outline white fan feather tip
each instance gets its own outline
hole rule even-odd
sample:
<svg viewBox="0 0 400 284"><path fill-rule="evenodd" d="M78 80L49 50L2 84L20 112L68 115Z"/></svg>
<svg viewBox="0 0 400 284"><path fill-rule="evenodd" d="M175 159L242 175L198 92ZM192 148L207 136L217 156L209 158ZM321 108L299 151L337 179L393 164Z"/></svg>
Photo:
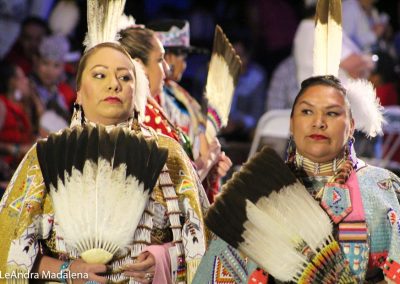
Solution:
<svg viewBox="0 0 400 284"><path fill-rule="evenodd" d="M347 93L347 95L351 108L352 115L354 120L356 129L363 132L369 137L374 137L378 135L382 135L383 133L382 127L385 122L383 115L384 108L381 105L379 99L376 95L376 92L371 82L364 79L359 79L357 80L349 80L345 86Z"/></svg>
<svg viewBox="0 0 400 284"><path fill-rule="evenodd" d="M118 42L118 34L119 22L123 13L124 8L126 0L87 0L87 13L88 31L84 40L83 44L86 48L85 51L101 43L108 42Z"/></svg>
<svg viewBox="0 0 400 284"><path fill-rule="evenodd" d="M313 67L314 76L323 75L331 75L338 76L342 45L341 9L341 0L319 0L317 5L316 12L315 33Z"/></svg>
<svg viewBox="0 0 400 284"><path fill-rule="evenodd" d="M273 192L268 197L263 197L254 204L246 199L246 215L248 219L244 226L246 229L242 235L245 240L239 247L244 253L256 261L262 267L273 274L276 278L282 281L295 281L297 276L302 273L304 266L308 261L305 255L295 249L303 240L307 244L314 253L323 247L325 242L330 239L332 230L332 224L327 215L314 199L309 194L301 184L298 182L282 189L279 193Z"/></svg>
<svg viewBox="0 0 400 284"><path fill-rule="evenodd" d="M100 159L98 164L91 161L86 161L82 173L73 168L70 177L65 171L65 187L59 179L57 192L54 188L50 191L56 216L59 223L60 233L68 244L75 248L82 254L88 251L101 249L107 252L111 257L120 249L125 249L130 243L148 200L148 192L144 192L144 185L131 175L126 178L126 165L121 165L116 169L106 160ZM83 205L81 200L92 200ZM97 261L87 260L92 263ZM112 194L108 194L112 188ZM81 234L76 234L77 230Z"/></svg>
<svg viewBox="0 0 400 284"><path fill-rule="evenodd" d="M143 122L144 121L145 113L145 108L147 100L147 99L150 95L149 82L144 70L143 64L137 60L132 60L133 64L135 68L135 78L136 82L135 99L135 108L136 106L138 113L139 111L139 122Z"/></svg>
<svg viewBox="0 0 400 284"><path fill-rule="evenodd" d="M206 92L206 96L208 100L209 105L214 107L217 106L221 113L226 115L221 117L221 126L223 127L227 125L228 121L228 117L230 110L232 101L232 97L225 97L218 94L233 94L235 86L232 76L230 75L229 68L224 58L219 54L213 54L210 62L209 71L207 79Z"/></svg>

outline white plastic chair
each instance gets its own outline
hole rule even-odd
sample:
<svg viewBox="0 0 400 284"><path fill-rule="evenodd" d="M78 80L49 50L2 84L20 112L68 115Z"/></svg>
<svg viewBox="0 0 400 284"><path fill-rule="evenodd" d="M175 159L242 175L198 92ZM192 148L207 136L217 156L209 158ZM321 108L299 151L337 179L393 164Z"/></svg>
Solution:
<svg viewBox="0 0 400 284"><path fill-rule="evenodd" d="M284 109L282 110L272 110L267 112L262 115L257 124L253 141L250 150L249 154L249 158L253 156L258 150L262 142L263 138L278 138L280 147L276 147L276 143L271 145L269 143L265 143L279 152L286 148L287 140L290 135L290 109ZM284 143L284 145L281 144Z"/></svg>

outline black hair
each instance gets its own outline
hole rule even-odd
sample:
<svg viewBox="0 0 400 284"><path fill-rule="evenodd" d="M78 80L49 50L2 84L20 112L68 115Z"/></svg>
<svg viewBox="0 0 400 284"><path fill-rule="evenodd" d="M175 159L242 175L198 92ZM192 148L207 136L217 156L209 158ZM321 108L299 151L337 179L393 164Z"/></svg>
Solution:
<svg viewBox="0 0 400 284"><path fill-rule="evenodd" d="M9 90L9 83L12 78L16 76L16 72L17 68L16 65L5 61L1 61L0 64L0 94L7 94Z"/></svg>
<svg viewBox="0 0 400 284"><path fill-rule="evenodd" d="M343 86L338 78L332 75L326 75L322 76L314 76L306 79L301 83L301 87L299 92L296 97L292 106L292 108L290 116L291 118L293 115L294 109L299 99L305 91L309 88L313 86L320 85L328 86L332 87L336 89L342 93L345 98L346 94L346 90Z"/></svg>
<svg viewBox="0 0 400 284"><path fill-rule="evenodd" d="M31 25L35 25L39 26L45 30L47 36L48 35L50 34L50 30L47 22L44 20L38 17L34 16L30 16L23 21L21 25L21 31L27 26Z"/></svg>

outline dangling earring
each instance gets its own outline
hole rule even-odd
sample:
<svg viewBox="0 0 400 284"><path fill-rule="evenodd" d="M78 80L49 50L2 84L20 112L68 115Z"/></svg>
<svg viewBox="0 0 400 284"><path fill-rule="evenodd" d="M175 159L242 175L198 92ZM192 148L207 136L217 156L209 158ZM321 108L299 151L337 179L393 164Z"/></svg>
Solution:
<svg viewBox="0 0 400 284"><path fill-rule="evenodd" d="M288 144L286 152L286 162L290 163L294 162L295 155L296 151L295 143L292 135L290 135L288 142Z"/></svg>
<svg viewBox="0 0 400 284"><path fill-rule="evenodd" d="M355 139L352 135L348 140L345 147L345 155L346 159L350 159L353 163L353 165L356 160L356 159L354 151L354 145Z"/></svg>
<svg viewBox="0 0 400 284"><path fill-rule="evenodd" d="M85 122L85 118L83 109L81 105L75 102L73 106L74 111L72 116L71 123L71 127L78 125L83 126Z"/></svg>
<svg viewBox="0 0 400 284"><path fill-rule="evenodd" d="M139 112L134 109L133 118L131 128L135 133L139 133L141 130L141 128L139 122Z"/></svg>

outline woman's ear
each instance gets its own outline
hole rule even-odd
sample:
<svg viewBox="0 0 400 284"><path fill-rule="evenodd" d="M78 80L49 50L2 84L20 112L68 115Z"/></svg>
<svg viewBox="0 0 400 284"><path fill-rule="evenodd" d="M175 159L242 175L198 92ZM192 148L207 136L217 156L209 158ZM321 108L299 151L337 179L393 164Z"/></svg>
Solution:
<svg viewBox="0 0 400 284"><path fill-rule="evenodd" d="M139 58L134 58L133 60L138 63L141 64L141 65L147 74L147 70L145 69L147 69L143 61Z"/></svg>
<svg viewBox="0 0 400 284"><path fill-rule="evenodd" d="M79 104L80 106L82 103L81 95L82 97L81 91L77 91L77 97L75 103Z"/></svg>
<svg viewBox="0 0 400 284"><path fill-rule="evenodd" d="M350 131L349 136L352 137L353 137L355 130L355 123L353 118L351 118L350 125Z"/></svg>
<svg viewBox="0 0 400 284"><path fill-rule="evenodd" d="M290 131L290 135L293 136L293 121L292 123L293 118L290 118L290 129L289 129Z"/></svg>

